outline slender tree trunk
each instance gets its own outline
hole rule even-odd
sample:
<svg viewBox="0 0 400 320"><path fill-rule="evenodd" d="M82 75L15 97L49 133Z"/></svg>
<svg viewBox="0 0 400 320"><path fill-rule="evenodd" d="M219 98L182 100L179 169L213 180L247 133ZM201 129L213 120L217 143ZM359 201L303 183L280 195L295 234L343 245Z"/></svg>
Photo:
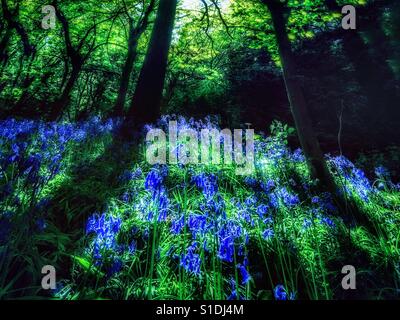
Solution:
<svg viewBox="0 0 400 320"><path fill-rule="evenodd" d="M160 114L160 107L167 66L169 50L172 38L172 34L176 12L177 0L162 0L159 4L156 21L153 28L151 37L145 60L143 64L129 112L128 118L132 120L138 125L148 122L156 121Z"/></svg>
<svg viewBox="0 0 400 320"><path fill-rule="evenodd" d="M267 6L271 14L276 35L286 88L287 93L299 140L308 163L312 176L320 181L320 185L331 191L336 191L336 186L332 176L329 171L318 141L312 127L312 124L302 89L300 85L292 51L290 42L287 34L284 7L279 1L269 0L262 0Z"/></svg>
<svg viewBox="0 0 400 320"><path fill-rule="evenodd" d="M71 72L67 80L63 90L61 94L51 107L49 115L49 120L58 120L62 116L65 109L68 105L70 101L72 91L79 77L81 71L88 57L89 53L87 53L85 57L80 51L80 49L84 43L86 36L90 33L86 33L85 37L83 37L77 46L76 49L72 43L70 32L69 23L64 14L60 9L58 5L58 1L54 0L52 3L56 9L56 13L57 17L61 23L63 29L65 45L67 57L66 64L67 69L68 59L71 64Z"/></svg>
<svg viewBox="0 0 400 320"><path fill-rule="evenodd" d="M73 65L71 73L61 94L52 107L51 111L50 112L49 120L58 120L62 115L65 109L68 105L70 101L72 91L78 79L83 65L81 65L83 64Z"/></svg>
<svg viewBox="0 0 400 320"><path fill-rule="evenodd" d="M12 30L8 28L7 28L4 35L0 41L0 63L2 63L6 64L8 59L7 49L8 45L10 39L12 34Z"/></svg>
<svg viewBox="0 0 400 320"><path fill-rule="evenodd" d="M19 11L19 2L17 3L17 7L12 12L8 6L7 0L1 0L2 10L4 19L7 23L6 27L10 30L14 29L20 37L23 45L24 51L24 55L28 57L34 53L36 49L35 46L31 45L29 39L28 34L22 24L18 21ZM0 56L4 53L8 45L8 41L3 44L4 48L0 47Z"/></svg>
<svg viewBox="0 0 400 320"><path fill-rule="evenodd" d="M114 108L114 116L122 116L124 113L124 109L126 97L128 90L129 84L134 63L137 55L138 35L132 27L131 27L128 44L128 52L124 66L122 70L118 95Z"/></svg>

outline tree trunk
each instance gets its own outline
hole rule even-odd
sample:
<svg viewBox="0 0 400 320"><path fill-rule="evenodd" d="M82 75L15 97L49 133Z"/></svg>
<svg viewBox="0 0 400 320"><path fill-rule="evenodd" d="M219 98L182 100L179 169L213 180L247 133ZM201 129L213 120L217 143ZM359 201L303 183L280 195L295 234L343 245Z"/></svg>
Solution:
<svg viewBox="0 0 400 320"><path fill-rule="evenodd" d="M128 118L134 121L137 126L147 122L155 121L160 116L160 107L167 66L169 50L172 38L172 34L176 12L177 0L162 0L159 4L156 21L153 28L151 37L144 63L141 70L133 99L131 105Z"/></svg>
<svg viewBox="0 0 400 320"><path fill-rule="evenodd" d="M70 101L72 91L78 79L83 65L79 64L80 65L73 65L71 73L60 97L54 103L50 112L49 119L53 121L58 120L62 116L65 109L68 105Z"/></svg>
<svg viewBox="0 0 400 320"><path fill-rule="evenodd" d="M10 39L12 34L12 30L8 28L5 32L5 33L0 42L0 63L2 63L6 64L8 60L8 55L7 50Z"/></svg>
<svg viewBox="0 0 400 320"><path fill-rule="evenodd" d="M122 70L118 95L114 109L114 116L122 116L124 113L124 109L126 97L128 90L129 84L134 63L137 55L138 35L132 27L131 27L128 44L128 52L124 66Z"/></svg>
<svg viewBox="0 0 400 320"><path fill-rule="evenodd" d="M35 46L31 45L29 39L28 34L22 24L18 21L19 11L19 3L17 3L17 7L12 12L8 6L7 0L1 0L2 9L3 13L3 17L7 24L6 28L10 30L14 29L20 37L23 45L24 51L24 55L28 57L34 53L36 49ZM3 55L5 51L8 44L8 40L1 49L0 55Z"/></svg>
<svg viewBox="0 0 400 320"><path fill-rule="evenodd" d="M300 85L292 51L286 28L285 9L284 5L275 0L262 0L267 6L271 14L275 31L282 67L285 84L288 97L298 136L310 170L313 177L319 180L320 185L330 191L336 191L336 186L332 176L329 171L318 141L312 127L312 124L302 89Z"/></svg>

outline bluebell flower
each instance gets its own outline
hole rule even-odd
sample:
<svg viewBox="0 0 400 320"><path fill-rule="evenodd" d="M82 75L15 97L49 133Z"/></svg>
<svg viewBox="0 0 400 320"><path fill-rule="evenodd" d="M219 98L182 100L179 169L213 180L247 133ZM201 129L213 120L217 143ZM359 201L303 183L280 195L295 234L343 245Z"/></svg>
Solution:
<svg viewBox="0 0 400 320"><path fill-rule="evenodd" d="M36 220L36 225L39 231L39 232L43 232L47 227L47 223L46 222L43 218L40 218Z"/></svg>
<svg viewBox="0 0 400 320"><path fill-rule="evenodd" d="M386 186L385 183L381 182L378 182L377 186L375 187L380 191L381 191L385 190Z"/></svg>
<svg viewBox="0 0 400 320"><path fill-rule="evenodd" d="M212 212L218 215L223 215L224 220L226 217L225 207L225 203L223 199L220 195L216 195L218 196L212 198L208 198L206 201L206 206L205 206L203 211L207 211Z"/></svg>
<svg viewBox="0 0 400 320"><path fill-rule="evenodd" d="M273 224L274 222L272 217L266 217L263 221L264 224Z"/></svg>
<svg viewBox="0 0 400 320"><path fill-rule="evenodd" d="M272 208L277 209L279 206L279 200L278 196L274 193L271 193L269 196L269 203Z"/></svg>
<svg viewBox="0 0 400 320"><path fill-rule="evenodd" d="M233 237L229 236L226 237L220 240L219 248L218 253L218 257L223 261L229 262L232 263L234 258L234 241Z"/></svg>
<svg viewBox="0 0 400 320"><path fill-rule="evenodd" d="M247 176L246 178L245 176L244 182L248 185L253 188L257 187L257 180L255 178Z"/></svg>
<svg viewBox="0 0 400 320"><path fill-rule="evenodd" d="M298 162L303 162L305 161L305 157L301 149L300 148L296 149L293 153L291 159L292 157L293 161Z"/></svg>
<svg viewBox="0 0 400 320"><path fill-rule="evenodd" d="M106 216L106 214L102 214L100 217L98 214L93 214L89 219L86 228L86 234L96 233L96 236L93 243L93 256L97 264L99 264L102 257L103 252L108 250L113 251L119 250L121 248L117 243L116 238L121 226L121 219L110 216Z"/></svg>
<svg viewBox="0 0 400 320"><path fill-rule="evenodd" d="M303 228L302 226L303 230L309 229L308 228L312 225L312 221L309 219L304 219L303 224Z"/></svg>
<svg viewBox="0 0 400 320"><path fill-rule="evenodd" d="M231 291L230 295L227 297L227 300L237 300L237 295L236 288L233 288Z"/></svg>
<svg viewBox="0 0 400 320"><path fill-rule="evenodd" d="M284 187L279 190L279 195L283 201L286 206L291 207L295 206L295 205L299 204L300 201L297 195L290 193L289 193L285 187Z"/></svg>
<svg viewBox="0 0 400 320"><path fill-rule="evenodd" d="M183 214L179 219L173 221L171 227L171 232L176 235L180 233L183 229L185 224L184 218L185 218Z"/></svg>
<svg viewBox="0 0 400 320"><path fill-rule="evenodd" d="M199 276L200 272L201 262L200 255L195 253L196 249L196 243L192 243L189 247L186 255L182 255L181 259L180 264L185 270L192 273Z"/></svg>
<svg viewBox="0 0 400 320"><path fill-rule="evenodd" d="M240 272L242 280L242 285L244 285L248 283L251 279L251 277L247 270L245 266L241 265L238 265L238 268Z"/></svg>
<svg viewBox="0 0 400 320"><path fill-rule="evenodd" d="M121 195L121 200L126 203L128 203L130 200L130 193L128 192L124 192L122 196Z"/></svg>
<svg viewBox="0 0 400 320"><path fill-rule="evenodd" d="M245 203L247 207L251 207L256 204L257 201L254 196L249 196L251 197L247 197L245 201Z"/></svg>
<svg viewBox="0 0 400 320"><path fill-rule="evenodd" d="M128 248L128 252L133 255L136 251L137 247L137 242L135 241L133 241L129 244Z"/></svg>
<svg viewBox="0 0 400 320"><path fill-rule="evenodd" d="M352 190L357 194L358 194L363 201L369 201L369 197L373 189L370 182L363 171L355 167L353 163L349 160L343 156L337 157L328 157L330 163L335 167L339 174L345 178L346 182L350 184ZM351 191L350 189L346 191Z"/></svg>
<svg viewBox="0 0 400 320"><path fill-rule="evenodd" d="M111 266L108 270L107 274L109 277L114 275L122 270L123 264L121 260L117 258L117 259L114 260Z"/></svg>
<svg viewBox="0 0 400 320"><path fill-rule="evenodd" d="M120 177L119 181L120 180L122 182L128 182L134 179L134 174L129 170L125 170Z"/></svg>
<svg viewBox="0 0 400 320"><path fill-rule="evenodd" d="M314 196L313 198L312 196L312 201L310 201L314 204L316 204L320 203L320 198L318 196Z"/></svg>
<svg viewBox="0 0 400 320"><path fill-rule="evenodd" d="M266 240L268 240L274 237L274 233L273 229L269 228L267 229L263 232L262 237Z"/></svg>
<svg viewBox="0 0 400 320"><path fill-rule="evenodd" d="M151 170L148 174L145 180L145 189L152 192L157 191L161 188L163 181L163 179L160 173L156 170Z"/></svg>
<svg viewBox="0 0 400 320"><path fill-rule="evenodd" d="M262 204L258 206L257 209L257 214L261 217L262 217L266 214L268 210L268 206L267 206L263 204Z"/></svg>
<svg viewBox="0 0 400 320"><path fill-rule="evenodd" d="M274 290L274 296L276 300L287 300L287 294L285 289L283 285L277 285Z"/></svg>
<svg viewBox="0 0 400 320"><path fill-rule="evenodd" d="M239 218L243 219L245 221L250 224L252 223L252 219L251 216L247 210L240 210L238 213Z"/></svg>
<svg viewBox="0 0 400 320"><path fill-rule="evenodd" d="M208 199L214 196L218 191L217 177L213 174L207 175L204 173L200 173L200 174L193 176L191 180L203 193L207 200Z"/></svg>
<svg viewBox="0 0 400 320"><path fill-rule="evenodd" d="M266 182L267 183L262 182L261 184L261 188L262 188L264 192L268 193L272 191L273 188L275 188L275 182L271 179Z"/></svg>
<svg viewBox="0 0 400 320"><path fill-rule="evenodd" d="M165 190L166 189L162 189L158 196L157 201L158 199L158 222L165 221L167 217L169 201L167 194Z"/></svg>
<svg viewBox="0 0 400 320"><path fill-rule="evenodd" d="M379 166L375 168L375 173L377 177L382 179L386 180L390 179L390 174L388 169L382 166Z"/></svg>
<svg viewBox="0 0 400 320"><path fill-rule="evenodd" d="M325 224L332 228L335 227L335 223L328 217L323 217L321 221L322 224Z"/></svg>
<svg viewBox="0 0 400 320"><path fill-rule="evenodd" d="M204 215L198 215L193 214L189 216L188 221L188 227L192 233L194 238L197 234L201 234L202 235L206 232L207 222L207 217Z"/></svg>

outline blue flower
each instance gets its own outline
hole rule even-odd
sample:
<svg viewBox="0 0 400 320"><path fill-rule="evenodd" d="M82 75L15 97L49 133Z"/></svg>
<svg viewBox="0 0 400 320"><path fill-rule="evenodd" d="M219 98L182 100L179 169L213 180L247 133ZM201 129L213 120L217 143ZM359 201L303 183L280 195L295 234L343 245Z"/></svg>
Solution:
<svg viewBox="0 0 400 320"><path fill-rule="evenodd" d="M251 277L247 270L245 266L241 265L238 265L238 268L240 272L242 280L242 285L244 285L248 283L251 279Z"/></svg>
<svg viewBox="0 0 400 320"><path fill-rule="evenodd" d="M176 235L180 233L184 227L185 223L184 219L184 215L183 214L180 218L172 222L171 228L171 232Z"/></svg>
<svg viewBox="0 0 400 320"><path fill-rule="evenodd" d="M262 237L267 240L268 240L274 237L274 233L273 229L269 228L267 229L263 232Z"/></svg>
<svg viewBox="0 0 400 320"><path fill-rule="evenodd" d="M96 236L93 242L93 256L96 261L96 264L99 264L104 252L108 250L112 252L120 250L120 247L117 243L116 238L121 226L121 219L110 216L94 214L89 219L86 228L86 234L96 233Z"/></svg>
<svg viewBox="0 0 400 320"><path fill-rule="evenodd" d="M47 223L46 222L43 218L40 218L36 220L36 225L39 231L39 232L43 232L47 227Z"/></svg>
<svg viewBox="0 0 400 320"><path fill-rule="evenodd" d="M180 267L181 265L186 271L196 274L194 275L199 275L200 273L201 260L199 254L195 254L196 246L196 242L192 243L190 247L189 247L186 255L182 255L180 263Z"/></svg>
<svg viewBox="0 0 400 320"><path fill-rule="evenodd" d="M267 212L268 210L268 206L267 206L263 204L262 204L258 206L257 209L257 213L260 217L264 216Z"/></svg>
<svg viewBox="0 0 400 320"><path fill-rule="evenodd" d="M303 224L303 228L302 226L303 230L309 229L308 228L312 225L312 221L309 219L304 219Z"/></svg>
<svg viewBox="0 0 400 320"><path fill-rule="evenodd" d="M227 300L237 300L237 293L235 288L233 289L232 289L231 293L227 298Z"/></svg>
<svg viewBox="0 0 400 320"><path fill-rule="evenodd" d="M388 179L390 179L390 174L387 168L386 168L382 166L379 166L375 168L375 173L377 177L387 180Z"/></svg>
<svg viewBox="0 0 400 320"><path fill-rule="evenodd" d="M255 178L251 177L247 177L249 176L245 177L244 182L251 187L254 188L257 186L257 180Z"/></svg>
<svg viewBox="0 0 400 320"><path fill-rule="evenodd" d="M223 261L229 262L231 263L233 262L234 254L234 241L233 237L229 236L226 237L220 240L220 243L218 253L218 257Z"/></svg>
<svg viewBox="0 0 400 320"><path fill-rule="evenodd" d="M275 186L275 182L272 180L268 180L266 183L262 182L261 184L261 188L262 188L264 192L269 193Z"/></svg>
<svg viewBox="0 0 400 320"><path fill-rule="evenodd" d="M299 148L295 150L292 155L292 158L294 162L303 162L305 161L305 157L301 149Z"/></svg>
<svg viewBox="0 0 400 320"><path fill-rule="evenodd" d="M134 175L133 174L130 170L125 170L120 177L120 181L123 182L130 182L128 181L133 180Z"/></svg>
<svg viewBox="0 0 400 320"><path fill-rule="evenodd" d="M206 227L207 227L206 223L207 221L207 217L204 215L190 215L188 219L188 226L191 231L193 235L193 237L196 237L197 234L204 234L206 231Z"/></svg>
<svg viewBox="0 0 400 320"><path fill-rule="evenodd" d="M245 201L245 203L247 207L251 207L256 204L257 201L254 196L249 196L251 197L247 197Z"/></svg>
<svg viewBox="0 0 400 320"><path fill-rule="evenodd" d="M299 204L300 201L297 195L290 193L289 193L285 187L284 187L279 190L279 195L283 200L284 204L289 207L292 207L298 204Z"/></svg>
<svg viewBox="0 0 400 320"><path fill-rule="evenodd" d="M328 217L323 217L321 221L322 224L325 224L332 228L335 227L335 223Z"/></svg>
<svg viewBox="0 0 400 320"><path fill-rule="evenodd" d="M128 192L123 192L125 193L121 196L121 200L126 203L128 203L130 200L130 193Z"/></svg>
<svg viewBox="0 0 400 320"><path fill-rule="evenodd" d="M148 174L145 180L145 188L146 190L154 192L159 190L161 187L163 182L163 178L160 173L156 170L151 170Z"/></svg>
<svg viewBox="0 0 400 320"><path fill-rule="evenodd" d="M285 289L283 285L277 285L274 290L274 296L276 300L287 300L287 294Z"/></svg>
<svg viewBox="0 0 400 320"><path fill-rule="evenodd" d="M207 175L203 173L201 173L201 174L193 176L191 180L203 193L204 196L208 199L214 196L218 191L217 177L213 174Z"/></svg>
<svg viewBox="0 0 400 320"><path fill-rule="evenodd" d="M312 202L313 204L317 204L320 203L320 198L318 196L314 196L313 198L312 196Z"/></svg>
<svg viewBox="0 0 400 320"><path fill-rule="evenodd" d="M133 255L136 251L137 247L137 245L136 241L132 241L129 245L128 248L128 252Z"/></svg>
<svg viewBox="0 0 400 320"><path fill-rule="evenodd" d="M271 193L269 196L269 203L271 207L277 209L279 206L279 200L278 196L275 193Z"/></svg>
<svg viewBox="0 0 400 320"><path fill-rule="evenodd" d="M158 218L158 222L165 221L167 217L169 201L168 196L165 190L166 189L162 189L159 194L158 197L157 202L158 200L158 214L159 214Z"/></svg>
<svg viewBox="0 0 400 320"><path fill-rule="evenodd" d="M108 270L107 274L109 277L121 271L123 266L123 264L121 260L117 258L118 259L114 260L111 266Z"/></svg>

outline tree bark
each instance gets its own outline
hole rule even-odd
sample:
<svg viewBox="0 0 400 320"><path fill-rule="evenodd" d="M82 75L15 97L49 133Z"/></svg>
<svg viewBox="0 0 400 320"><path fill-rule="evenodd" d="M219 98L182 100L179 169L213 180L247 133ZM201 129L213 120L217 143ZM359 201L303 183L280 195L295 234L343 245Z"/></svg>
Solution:
<svg viewBox="0 0 400 320"><path fill-rule="evenodd" d="M169 49L172 39L172 33L176 14L177 0L162 0L159 4L156 21L153 28L151 37L144 63L141 70L136 88L128 115L129 119L134 121L137 126L147 122L153 122L160 116L160 108L167 66Z"/></svg>
<svg viewBox="0 0 400 320"><path fill-rule="evenodd" d="M262 0L263 3L266 4L271 14L275 31L281 61L284 80L288 97L298 136L311 173L313 177L319 180L319 184L331 192L336 192L336 186L333 177L329 171L318 141L312 127L312 124L302 89L299 82L299 78L286 28L285 9L285 5L276 0Z"/></svg>
<svg viewBox="0 0 400 320"><path fill-rule="evenodd" d="M51 108L49 116L49 120L58 120L62 115L66 106L69 104L71 98L71 94L76 82L79 78L79 75L86 60L86 58L79 52L79 48L83 45L84 37L80 42L77 50L73 45L71 40L69 24L68 21L58 6L58 2L54 0L53 5L56 9L56 13L57 17L61 23L64 35L64 38L67 56L71 63L72 69L60 96L56 100Z"/></svg>
<svg viewBox="0 0 400 320"><path fill-rule="evenodd" d="M24 51L24 55L28 57L36 51L35 46L31 45L28 35L25 29L22 24L18 21L19 11L19 2L17 2L17 6L15 10L11 11L8 5L7 0L1 0L2 9L3 17L7 24L6 26L7 30L6 32L10 31L14 29L20 37L23 45ZM1 44L0 49L0 56L4 56L6 52L7 46L8 46L9 38L6 37L2 40L7 40Z"/></svg>
<svg viewBox="0 0 400 320"><path fill-rule="evenodd" d="M82 69L83 64L78 64L74 66L73 65L71 73L62 92L62 93L53 105L49 116L49 120L58 120L62 115L64 110L70 102L71 98L71 94L76 82L79 78L80 73Z"/></svg>
<svg viewBox="0 0 400 320"><path fill-rule="evenodd" d="M114 108L114 116L122 116L124 113L124 109L126 97L128 90L129 84L134 63L137 55L138 35L131 29L128 44L128 51L125 63L122 70L118 95Z"/></svg>
<svg viewBox="0 0 400 320"><path fill-rule="evenodd" d="M136 59L137 55L137 50L138 42L140 38L145 31L149 23L149 19L150 15L153 11L155 4L155 0L151 0L147 8L143 13L143 17L142 17L135 26L131 16L126 12L129 18L129 24L130 26L128 44L128 51L124 66L122 70L118 95L114 108L113 115L118 116L124 116L124 111L125 103L129 85L134 63Z"/></svg>

